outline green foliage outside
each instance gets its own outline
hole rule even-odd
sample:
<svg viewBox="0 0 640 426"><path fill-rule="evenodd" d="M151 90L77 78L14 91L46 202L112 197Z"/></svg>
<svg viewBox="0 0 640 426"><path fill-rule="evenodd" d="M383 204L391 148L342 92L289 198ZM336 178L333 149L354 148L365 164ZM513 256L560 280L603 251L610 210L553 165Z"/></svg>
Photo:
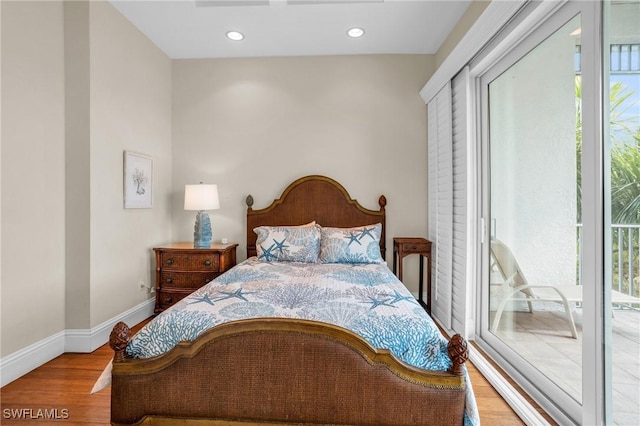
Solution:
<svg viewBox="0 0 640 426"><path fill-rule="evenodd" d="M640 127L628 113L629 99L638 95L619 82L611 83L609 101L610 110L609 131L610 145L611 223L618 225L640 225ZM629 292L629 253L633 253L634 278L632 294L640 298L640 270L639 248L640 230L632 228L618 228L612 232L613 268L613 287L625 293ZM576 104L576 126L578 217L578 223L581 223L581 172L582 142L581 99L582 91L581 76L576 76L575 84ZM619 271L619 256L622 256L622 271ZM620 273L622 273L622 286L618 288Z"/></svg>

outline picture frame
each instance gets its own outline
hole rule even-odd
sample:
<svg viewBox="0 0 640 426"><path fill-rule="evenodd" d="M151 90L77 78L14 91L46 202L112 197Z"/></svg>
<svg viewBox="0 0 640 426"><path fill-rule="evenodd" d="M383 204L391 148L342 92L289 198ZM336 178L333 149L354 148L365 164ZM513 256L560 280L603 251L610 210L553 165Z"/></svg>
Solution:
<svg viewBox="0 0 640 426"><path fill-rule="evenodd" d="M152 208L153 176L153 160L151 156L131 151L124 151L123 181L124 193L124 208Z"/></svg>

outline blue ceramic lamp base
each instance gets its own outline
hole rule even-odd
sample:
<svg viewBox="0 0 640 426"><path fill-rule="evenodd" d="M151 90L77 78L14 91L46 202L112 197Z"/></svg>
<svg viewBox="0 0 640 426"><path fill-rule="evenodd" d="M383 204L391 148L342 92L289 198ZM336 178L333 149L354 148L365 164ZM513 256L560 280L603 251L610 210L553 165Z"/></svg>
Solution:
<svg viewBox="0 0 640 426"><path fill-rule="evenodd" d="M198 211L194 228L194 248L209 248L211 244L213 236L211 228L211 223L210 219L208 215L205 211Z"/></svg>

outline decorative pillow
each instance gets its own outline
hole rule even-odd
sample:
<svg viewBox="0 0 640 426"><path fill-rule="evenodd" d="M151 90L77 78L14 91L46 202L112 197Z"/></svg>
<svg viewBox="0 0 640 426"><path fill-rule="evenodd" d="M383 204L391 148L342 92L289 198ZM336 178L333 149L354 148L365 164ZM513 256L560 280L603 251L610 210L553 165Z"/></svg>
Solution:
<svg viewBox="0 0 640 426"><path fill-rule="evenodd" d="M314 221L308 224L299 226L263 226L254 228L254 232L257 234L256 249L258 259L266 261L283 261L313 263L317 263L320 247L320 232L319 227Z"/></svg>
<svg viewBox="0 0 640 426"><path fill-rule="evenodd" d="M320 262L325 263L381 263L385 261L381 258L380 247L380 241L382 229L382 224L378 224L351 228L339 228L321 227L320 231L321 235Z"/></svg>

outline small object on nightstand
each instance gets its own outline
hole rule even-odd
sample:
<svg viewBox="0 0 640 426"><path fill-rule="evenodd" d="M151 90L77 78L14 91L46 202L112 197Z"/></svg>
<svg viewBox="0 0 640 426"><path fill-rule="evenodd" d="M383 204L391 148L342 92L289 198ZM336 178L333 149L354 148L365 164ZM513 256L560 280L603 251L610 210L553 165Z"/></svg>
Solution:
<svg viewBox="0 0 640 426"><path fill-rule="evenodd" d="M403 258L408 255L413 254L420 254L419 288L418 301L422 306L426 308L427 313L431 315L431 242L423 238L393 238L393 272L396 273L396 265L398 265L397 278L402 281L403 271ZM427 298L426 305L423 299L423 274L424 264L423 259L426 256L428 260L427 265Z"/></svg>
<svg viewBox="0 0 640 426"><path fill-rule="evenodd" d="M154 313L161 312L236 265L236 243L229 243L225 245L218 243L212 243L209 248L194 248L194 244L189 242L176 243L154 248L156 263L156 296Z"/></svg>

